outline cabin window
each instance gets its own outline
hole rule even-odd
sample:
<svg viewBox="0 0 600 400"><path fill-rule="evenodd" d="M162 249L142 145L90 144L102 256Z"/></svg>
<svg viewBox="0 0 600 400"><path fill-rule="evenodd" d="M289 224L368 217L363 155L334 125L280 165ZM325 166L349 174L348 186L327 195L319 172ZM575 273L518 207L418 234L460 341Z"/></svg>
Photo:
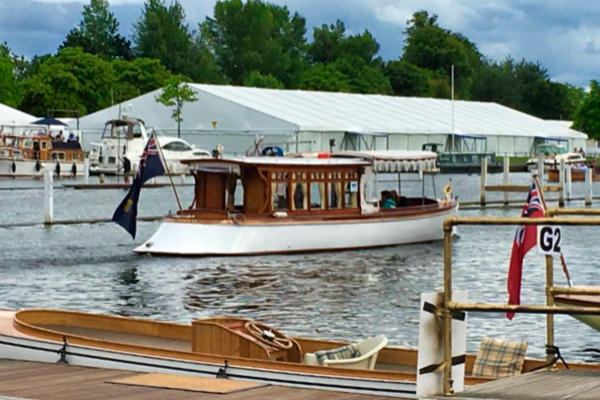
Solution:
<svg viewBox="0 0 600 400"><path fill-rule="evenodd" d="M328 208L331 209L341 208L341 201L342 195L341 182L328 182Z"/></svg>
<svg viewBox="0 0 600 400"><path fill-rule="evenodd" d="M116 162L116 157L114 156L109 156L108 159L108 163L111 164L115 164Z"/></svg>
<svg viewBox="0 0 600 400"><path fill-rule="evenodd" d="M46 149L47 147L47 143L46 141L42 141L40 142L41 146L41 149Z"/></svg>
<svg viewBox="0 0 600 400"><path fill-rule="evenodd" d="M311 182L310 187L310 209L324 209L325 207L324 194L325 196L325 183L321 182Z"/></svg>
<svg viewBox="0 0 600 400"><path fill-rule="evenodd" d="M288 198L288 186L286 182L274 182L271 184L272 196L272 210L283 210L288 209L289 205Z"/></svg>
<svg viewBox="0 0 600 400"><path fill-rule="evenodd" d="M51 156L51 159L54 160L64 160L65 158L65 153L63 152L53 152Z"/></svg>
<svg viewBox="0 0 600 400"><path fill-rule="evenodd" d="M27 139L23 141L23 147L28 148L32 148L33 146L33 141L31 139Z"/></svg>
<svg viewBox="0 0 600 400"><path fill-rule="evenodd" d="M357 208L358 182L356 181L350 181L345 183L344 204L346 208Z"/></svg>
<svg viewBox="0 0 600 400"><path fill-rule="evenodd" d="M77 153L72 153L72 160L78 160L79 158L79 154Z"/></svg>
<svg viewBox="0 0 600 400"><path fill-rule="evenodd" d="M304 210L308 209L308 203L307 182L296 182L291 184L293 196L292 209L295 210Z"/></svg>

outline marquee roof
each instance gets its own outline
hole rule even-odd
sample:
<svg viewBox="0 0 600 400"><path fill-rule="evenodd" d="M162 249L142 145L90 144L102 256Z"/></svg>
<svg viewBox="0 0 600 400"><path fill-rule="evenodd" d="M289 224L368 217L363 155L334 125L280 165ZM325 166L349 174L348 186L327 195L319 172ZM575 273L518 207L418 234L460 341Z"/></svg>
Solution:
<svg viewBox="0 0 600 400"><path fill-rule="evenodd" d="M495 103L440 99L295 90L287 90L201 84L188 84L196 93L198 101L184 104L182 129L199 131L292 134L299 131L330 132L349 132L365 134L447 134L486 135L586 139L586 135L562 125L549 122ZM155 97L160 93L160 89L127 101L122 106L133 116L143 118L148 125L164 129L172 129L171 109L155 101ZM100 129L108 119L117 118L120 106L116 105L81 118L80 123L83 129ZM452 115L454 115L454 130L452 126Z"/></svg>

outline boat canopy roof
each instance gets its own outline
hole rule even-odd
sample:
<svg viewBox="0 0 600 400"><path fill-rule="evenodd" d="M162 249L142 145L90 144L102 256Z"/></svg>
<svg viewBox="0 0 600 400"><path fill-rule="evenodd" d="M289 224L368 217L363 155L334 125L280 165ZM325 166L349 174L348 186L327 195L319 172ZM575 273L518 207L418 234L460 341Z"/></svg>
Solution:
<svg viewBox="0 0 600 400"><path fill-rule="evenodd" d="M202 158L183 160L182 162L190 165L196 169L221 169L231 165L260 166L316 167L349 166L373 166L375 172L384 173L415 172L436 170L437 153L428 151L409 151L387 150L385 151L342 151L331 153L306 153L291 157L261 157L249 156L229 158Z"/></svg>
<svg viewBox="0 0 600 400"><path fill-rule="evenodd" d="M436 166L437 153L428 151L392 150L375 150L371 151L339 151L332 154L333 157L349 157L358 158L369 161L373 166L376 172L383 173L413 172L435 170Z"/></svg>
<svg viewBox="0 0 600 400"><path fill-rule="evenodd" d="M271 157L267 156L261 157L247 156L242 157L224 158L214 159L216 158L203 158L183 160L180 162L199 166L208 164L213 165L224 165L228 164L243 165L250 166L248 165L283 166L313 167L316 166L367 166L371 164L369 161L358 158L335 158L331 157L325 158L320 158L317 156L309 158L307 157Z"/></svg>

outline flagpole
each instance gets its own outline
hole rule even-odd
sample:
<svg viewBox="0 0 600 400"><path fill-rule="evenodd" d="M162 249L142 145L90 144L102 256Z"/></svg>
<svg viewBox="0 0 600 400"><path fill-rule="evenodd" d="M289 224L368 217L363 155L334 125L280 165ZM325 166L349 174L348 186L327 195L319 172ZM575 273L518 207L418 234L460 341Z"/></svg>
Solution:
<svg viewBox="0 0 600 400"><path fill-rule="evenodd" d="M151 131L155 139L160 155L161 159L164 163L165 168L172 188L174 193L174 195L178 205L179 211L182 211L182 206L176 189L169 169L168 164L165 159L155 130Z"/></svg>
<svg viewBox="0 0 600 400"><path fill-rule="evenodd" d="M561 249L559 257L563 271L566 277L567 281L569 287L572 287L572 283L570 275L563 252ZM539 182L537 178L537 173L532 176L537 189L540 196L540 199L545 211L547 208L546 203L544 197L542 188L540 188Z"/></svg>

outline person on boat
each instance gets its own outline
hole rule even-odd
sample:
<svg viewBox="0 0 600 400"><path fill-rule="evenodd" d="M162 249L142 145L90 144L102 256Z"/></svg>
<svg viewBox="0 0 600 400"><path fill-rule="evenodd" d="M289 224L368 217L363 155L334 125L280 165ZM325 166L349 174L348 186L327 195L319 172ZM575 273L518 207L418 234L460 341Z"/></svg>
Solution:
<svg viewBox="0 0 600 400"><path fill-rule="evenodd" d="M397 205L395 201L392 197L392 195L390 191L386 190L382 191L382 198L381 207L385 209L388 209L395 208Z"/></svg>
<svg viewBox="0 0 600 400"><path fill-rule="evenodd" d="M59 141L64 141L63 131L61 130L56 137L56 140Z"/></svg>
<svg viewBox="0 0 600 400"><path fill-rule="evenodd" d="M72 132L71 131L68 137L67 142L77 142L78 140L77 136Z"/></svg>
<svg viewBox="0 0 600 400"><path fill-rule="evenodd" d="M123 170L124 182L125 184L129 184L131 169L131 163L127 156L123 156L122 160L123 164Z"/></svg>

